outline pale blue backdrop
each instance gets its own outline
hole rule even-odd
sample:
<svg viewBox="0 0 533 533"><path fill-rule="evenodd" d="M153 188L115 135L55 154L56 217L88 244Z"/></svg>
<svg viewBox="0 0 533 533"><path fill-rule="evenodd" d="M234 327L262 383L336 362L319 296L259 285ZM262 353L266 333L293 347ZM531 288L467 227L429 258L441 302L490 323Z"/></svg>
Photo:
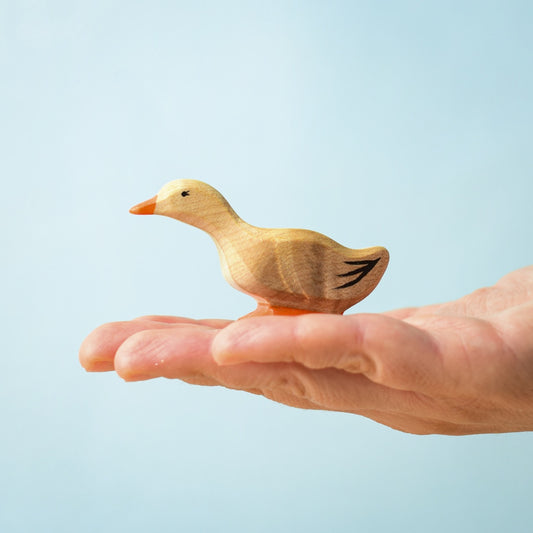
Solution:
<svg viewBox="0 0 533 533"><path fill-rule="evenodd" d="M203 179L220 188L244 219L259 226L305 227L321 231L351 247L383 245L390 249L391 262L382 284L356 309L370 312L453 299L532 262L533 3L526 1L304 1L236 2L0 0L1 283L0 524L1 532L112 532L433 531L530 532L532 527L533 433L456 437L404 435L353 415L300 411L243 393L162 380L126 385L115 374L86 374L77 363L77 350L85 335L100 323L154 313L204 317L239 317L253 308L252 300L228 287L220 274L216 249L205 233L168 219L131 216L128 207L154 195L164 182L180 177Z"/></svg>

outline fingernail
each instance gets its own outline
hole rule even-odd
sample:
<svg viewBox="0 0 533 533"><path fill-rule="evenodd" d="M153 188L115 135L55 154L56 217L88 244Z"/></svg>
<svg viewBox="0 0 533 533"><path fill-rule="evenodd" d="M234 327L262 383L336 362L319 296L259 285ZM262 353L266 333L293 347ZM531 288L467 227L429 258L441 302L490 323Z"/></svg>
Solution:
<svg viewBox="0 0 533 533"><path fill-rule="evenodd" d="M114 370L114 365L112 361L108 361L104 360L98 361L93 360L85 367L84 367L87 372L101 372L110 371Z"/></svg>

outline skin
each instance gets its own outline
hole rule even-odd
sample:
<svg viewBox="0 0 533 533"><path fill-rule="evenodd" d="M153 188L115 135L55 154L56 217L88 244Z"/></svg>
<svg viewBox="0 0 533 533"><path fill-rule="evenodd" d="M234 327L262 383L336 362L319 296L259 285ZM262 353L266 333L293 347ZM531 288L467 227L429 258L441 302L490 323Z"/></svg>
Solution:
<svg viewBox="0 0 533 533"><path fill-rule="evenodd" d="M115 371L127 382L163 377L200 385L218 385L262 395L272 400L298 408L340 411L362 415L392 428L411 433L459 435L533 430L533 265L507 275L492 287L480 289L458 300L442 304L398 310L381 314L328 315L322 314L246 318L235 322L220 320L194 320L176 317L150 316L102 325L91 333L82 344L79 355L82 366L89 372Z"/></svg>

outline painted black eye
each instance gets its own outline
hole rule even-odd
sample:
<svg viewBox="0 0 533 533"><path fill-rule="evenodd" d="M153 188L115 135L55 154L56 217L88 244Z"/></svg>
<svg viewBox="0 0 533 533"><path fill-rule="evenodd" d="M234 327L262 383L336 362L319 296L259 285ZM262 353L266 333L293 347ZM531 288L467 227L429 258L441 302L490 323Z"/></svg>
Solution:
<svg viewBox="0 0 533 533"><path fill-rule="evenodd" d="M190 195L189 191L182 191L181 194L182 197L185 197Z"/></svg>

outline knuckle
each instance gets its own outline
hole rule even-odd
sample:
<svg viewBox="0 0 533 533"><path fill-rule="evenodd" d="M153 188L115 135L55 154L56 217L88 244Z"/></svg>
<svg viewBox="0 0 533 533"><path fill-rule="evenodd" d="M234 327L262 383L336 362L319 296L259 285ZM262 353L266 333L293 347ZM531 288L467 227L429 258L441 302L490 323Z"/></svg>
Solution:
<svg viewBox="0 0 533 533"><path fill-rule="evenodd" d="M313 334L314 330L308 318L311 315L301 315L295 320L294 325L292 332L292 342L297 353L305 353L307 350L308 341L309 337Z"/></svg>
<svg viewBox="0 0 533 533"><path fill-rule="evenodd" d="M277 375L270 384L268 389L280 392L301 398L309 398L312 394L312 387L309 378L304 371L293 369L282 371Z"/></svg>

